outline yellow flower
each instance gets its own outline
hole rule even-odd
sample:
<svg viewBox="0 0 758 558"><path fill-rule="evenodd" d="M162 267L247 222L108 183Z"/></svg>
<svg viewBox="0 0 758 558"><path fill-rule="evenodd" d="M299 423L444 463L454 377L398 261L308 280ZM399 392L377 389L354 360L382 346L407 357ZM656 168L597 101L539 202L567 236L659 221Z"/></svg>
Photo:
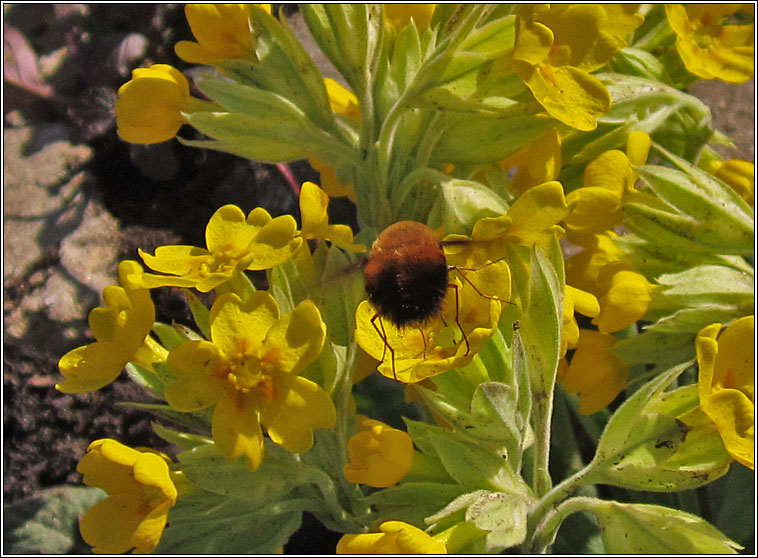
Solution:
<svg viewBox="0 0 758 558"><path fill-rule="evenodd" d="M628 378L629 366L616 357L613 353L613 348L617 341L615 337L609 334L590 330L580 330L579 338L575 352L563 377L563 382L565 390L570 393L577 393L579 397L579 411L584 414L592 414L602 409L612 402L625 386Z"/></svg>
<svg viewBox="0 0 758 558"><path fill-rule="evenodd" d="M151 553L157 546L167 522L169 511L177 499L177 491L170 477L167 460L153 452L143 452L127 447L112 439L101 439L92 442L76 470L84 475L83 481L86 485L101 488L108 494L107 498L97 503L81 518L79 526L83 539L92 546L95 553L120 554L132 549L136 553Z"/></svg>
<svg viewBox="0 0 758 558"><path fill-rule="evenodd" d="M249 20L249 8L255 6L271 14L271 4L188 4L185 7L185 14L193 34L197 41L180 41L175 46L175 52L184 61L197 64L214 64L226 59L242 59L246 58L256 60L254 39Z"/></svg>
<svg viewBox="0 0 758 558"><path fill-rule="evenodd" d="M636 5L600 5L586 4L564 5L533 5L520 5L517 14L517 29L513 57L513 67L538 101L552 117L578 130L588 131L596 128L596 118L610 110L610 96L605 86L589 73L604 66L616 52L627 44L623 38L642 23L643 17L635 13Z"/></svg>
<svg viewBox="0 0 758 558"><path fill-rule="evenodd" d="M263 457L263 436L261 425L265 426L270 439L292 453L304 453L312 447L314 428L331 428L336 420L336 410L330 397L319 385L298 375L321 354L326 328L315 305L309 300L300 304L290 313L280 317L279 307L273 297L264 291L255 291L245 302L232 293L223 294L215 300L210 312L211 341L199 340L186 341L170 351L167 362L177 378L165 386L165 399L172 407L182 412L193 412L215 405L212 421L212 436L221 453L229 459L245 456L249 470L254 471L259 467Z"/></svg>
<svg viewBox="0 0 758 558"><path fill-rule="evenodd" d="M741 197L751 205L754 205L754 195L755 173L754 164L748 161L736 159L732 159L725 161L711 160L707 165L706 170L725 183L729 186Z"/></svg>
<svg viewBox="0 0 758 558"><path fill-rule="evenodd" d="M547 132L500 163L506 170L513 167L518 167L512 183L517 192L522 193L534 186L558 179L562 165L561 140L556 128L550 128Z"/></svg>
<svg viewBox="0 0 758 558"><path fill-rule="evenodd" d="M717 79L734 83L741 83L750 79L754 71L754 24L744 25L722 25L722 21L748 5L730 4L693 4L685 7L678 4L667 4L665 8L668 21L677 36L676 43L677 50L688 71L703 79Z"/></svg>
<svg viewBox="0 0 758 558"><path fill-rule="evenodd" d="M378 370L383 376L407 383L414 383L469 363L479 349L492 335L497 327L502 308L500 300L508 300L510 293L510 272L506 262L500 261L476 271L464 272L469 282L451 275L451 285L448 289L441 314L416 327L410 326L398 328L388 320L378 319L372 321L379 313L369 301L363 301L355 311L356 326L355 338L360 347L380 363ZM486 298L482 293L499 298ZM476 290L471 283L477 284Z"/></svg>
<svg viewBox="0 0 758 558"><path fill-rule="evenodd" d="M555 234L562 235L563 229L557 225L569 215L570 209L563 194L563 187L559 182L551 181L529 189L514 202L505 216L482 218L474 224L470 239L462 235L448 235L443 239L443 243L448 243L444 250L450 264L471 267L500 259L506 256L506 244L510 243L527 246L537 245L542 246L550 242Z"/></svg>
<svg viewBox="0 0 758 558"><path fill-rule="evenodd" d="M422 32L427 29L437 4L396 4L383 4L383 8L385 21L396 29L400 29L408 24L413 19L418 30Z"/></svg>
<svg viewBox="0 0 758 558"><path fill-rule="evenodd" d="M254 208L246 218L241 209L233 205L227 205L218 209L209 220L205 234L207 249L183 245L158 246L154 256L139 249L140 255L147 266L156 271L171 275L160 275L141 273L132 279L142 287L151 288L166 286L193 287L202 292L207 292L228 281L244 270L260 270L270 268L289 260L303 242L297 234L296 222L292 216L284 215L272 219L264 208Z"/></svg>
<svg viewBox="0 0 758 558"><path fill-rule="evenodd" d="M591 236L611 230L621 224L624 218L621 203L637 196L635 185L638 177L632 166L645 164L651 143L650 136L643 132L633 132L628 135L626 153L619 150L610 150L601 154L586 166L583 181L584 186L569 193L566 197L567 203L572 206L571 215L565 220L567 236L574 244L583 245L591 241Z"/></svg>
<svg viewBox="0 0 758 558"><path fill-rule="evenodd" d="M426 533L416 527L400 521L386 521L379 526L380 533L356 534L348 534L343 536L338 543L336 549L337 554L394 554L398 555L409 554L447 554L445 544L436 540Z"/></svg>
<svg viewBox="0 0 758 558"><path fill-rule="evenodd" d="M655 287L630 265L621 261L616 261L605 266L600 270L597 280L595 293L600 304L600 312L592 322L601 332L612 333L623 329L639 320L646 314L652 298L652 293Z"/></svg>
<svg viewBox="0 0 758 558"><path fill-rule="evenodd" d="M331 110L335 113L345 115L359 123L360 120L360 107L357 98L353 92L344 87L338 82L330 78L324 78L324 82L329 100Z"/></svg>
<svg viewBox="0 0 758 558"><path fill-rule="evenodd" d="M351 437L348 444L350 462L344 466L344 476L350 483L363 484L378 488L393 486L409 472L414 456L413 444L410 437L406 432L392 428L378 420L366 419L360 423L359 432Z"/></svg>
<svg viewBox="0 0 758 558"><path fill-rule="evenodd" d="M579 328L575 316L575 312L590 317L596 317L600 312L600 307L595 296L589 293L573 287L569 285L565 285L565 290L562 320L560 357L564 357L568 349L576 348L579 338Z"/></svg>
<svg viewBox="0 0 758 558"><path fill-rule="evenodd" d="M319 173L321 186L326 193L332 198L341 197L346 197L354 203L356 202L356 195L354 187L352 183L344 184L337 178L337 173L334 167L330 166L315 158L309 158L309 163L314 170Z"/></svg>
<svg viewBox="0 0 758 558"><path fill-rule="evenodd" d="M302 224L302 236L306 239L319 239L328 240L342 249L357 252L365 252L367 249L365 245L353 243L353 234L350 226L339 224L330 226L327 211L329 196L315 184L311 182L306 182L302 185L299 200Z"/></svg>
<svg viewBox="0 0 758 558"><path fill-rule="evenodd" d="M695 342L699 370L698 385L700 408L714 423L728 452L735 460L754 470L754 391L755 357L753 349L755 340L754 319L752 315L737 320L721 332L722 324L716 323L705 327L699 332Z"/></svg>
<svg viewBox="0 0 758 558"><path fill-rule="evenodd" d="M89 315L89 327L97 342L68 351L57 364L65 379L56 385L56 389L64 393L84 393L99 389L115 380L129 361L133 361L152 371L152 363L165 360L166 350L148 336L155 319L155 309L148 290L131 286L128 277L143 270L136 261L124 261L119 264L119 275L122 286L110 285L103 290L104 307L94 308Z"/></svg>
<svg viewBox="0 0 758 558"><path fill-rule="evenodd" d="M566 282L571 285L581 290L595 294L597 290L596 282L600 272L607 264L617 261L623 257L623 251L612 241L617 235L610 231L604 234L594 235L588 238L581 251L573 255L566 260Z"/></svg>
<svg viewBox="0 0 758 558"><path fill-rule="evenodd" d="M188 112L191 102L188 81L180 71L166 64L155 64L147 68L139 68L132 71L132 79L119 88L115 109L117 124L117 132L120 138L128 142L138 144L151 144L166 141L174 137L185 122L182 112Z"/></svg>

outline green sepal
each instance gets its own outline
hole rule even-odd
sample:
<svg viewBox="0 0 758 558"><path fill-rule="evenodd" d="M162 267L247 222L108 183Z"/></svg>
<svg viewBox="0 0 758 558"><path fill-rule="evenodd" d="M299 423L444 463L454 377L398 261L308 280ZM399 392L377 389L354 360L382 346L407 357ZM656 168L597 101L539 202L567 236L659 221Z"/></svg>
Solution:
<svg viewBox="0 0 758 558"><path fill-rule="evenodd" d="M536 440L534 474L538 475L533 484L538 495L542 495L550 489L552 481L547 470L554 391L559 357L564 285L562 263L558 272L553 266L555 248L551 248L548 255L533 247L529 251L509 245L509 261L513 275L513 283L523 285L519 294L522 310L519 322L518 334L521 338L524 348L521 354L525 357L521 362L528 374L532 395L531 422Z"/></svg>
<svg viewBox="0 0 758 558"><path fill-rule="evenodd" d="M161 322L155 322L152 329L157 336L161 344L169 351L188 339L188 337L183 330L175 327L176 324L169 325Z"/></svg>
<svg viewBox="0 0 758 558"><path fill-rule="evenodd" d="M158 399L162 399L164 390L164 384L156 373L146 369L136 363L128 362L125 369L130 379L139 385L154 397Z"/></svg>
<svg viewBox="0 0 758 558"><path fill-rule="evenodd" d="M193 316L195 323L206 339L211 339L209 318L210 310L193 292L188 289L184 289L184 293L187 299L188 305Z"/></svg>
<svg viewBox="0 0 758 558"><path fill-rule="evenodd" d="M703 519L695 515L682 511L661 506L645 504L632 504L609 501L595 500L590 510L597 519L602 529L602 536L606 552L613 554L649 554L653 555L674 554L735 554L741 547Z"/></svg>
<svg viewBox="0 0 758 558"><path fill-rule="evenodd" d="M609 64L609 68L616 73L628 75L654 80L660 81L664 73L664 68L659 59L655 57L652 53L633 47L626 47L616 53L614 57Z"/></svg>
<svg viewBox="0 0 758 558"><path fill-rule="evenodd" d="M426 523L431 523L434 529L438 531L464 521L472 523L485 533L483 552L493 553L517 545L525 540L527 529L527 514L530 502L527 490L504 492L496 492L485 490L477 490L459 496L434 515L426 518Z"/></svg>

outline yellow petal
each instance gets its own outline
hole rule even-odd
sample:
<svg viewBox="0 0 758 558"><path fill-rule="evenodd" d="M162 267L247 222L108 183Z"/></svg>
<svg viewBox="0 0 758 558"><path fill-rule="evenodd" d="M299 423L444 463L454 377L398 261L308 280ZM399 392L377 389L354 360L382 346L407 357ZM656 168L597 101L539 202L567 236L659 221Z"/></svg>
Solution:
<svg viewBox="0 0 758 558"><path fill-rule="evenodd" d="M281 371L296 374L300 372L320 355L325 339L326 327L322 320L318 309L312 301L306 300L300 304L291 312L282 317L267 333L265 343L266 347L277 349L278 355L278 367Z"/></svg>
<svg viewBox="0 0 758 558"><path fill-rule="evenodd" d="M535 22L527 25L520 26L513 52L513 59L524 62L531 65L535 65L547 59L554 40L554 36L550 28L540 23Z"/></svg>
<svg viewBox="0 0 758 558"><path fill-rule="evenodd" d="M754 398L755 357L753 347L755 339L754 322L754 316L746 316L735 321L724 330L718 338L718 354L715 364L713 382L714 386L738 389L747 395L752 402Z"/></svg>
<svg viewBox="0 0 758 558"><path fill-rule="evenodd" d="M253 472L258 469L263 459L264 445L258 410L249 404L241 397L232 396L221 398L217 403L214 410L212 422L212 436L221 453L228 459L235 459L241 456L246 458L248 469Z"/></svg>
<svg viewBox="0 0 758 558"><path fill-rule="evenodd" d="M379 421L367 420L361 424L370 428L351 437L348 446L350 463L346 464L343 471L346 479L350 482L380 488L394 485L406 475L412 464L414 455L413 444L408 434L400 430L394 429Z"/></svg>
<svg viewBox="0 0 758 558"><path fill-rule="evenodd" d="M266 223L257 233L253 241L248 247L252 259L246 269L253 270L259 270L268 269L289 260L300 247L303 241L302 237L297 236L297 223L291 215L281 215Z"/></svg>
<svg viewBox="0 0 758 558"><path fill-rule="evenodd" d="M135 548L134 553L140 553L145 554L150 553L157 547L168 520L169 511L173 504L171 501L165 501L153 509L146 515L135 529L130 540L130 544Z"/></svg>
<svg viewBox="0 0 758 558"><path fill-rule="evenodd" d="M627 138L626 154L631 165L644 165L646 162L652 142L651 137L646 132L640 131L632 131Z"/></svg>
<svg viewBox="0 0 758 558"><path fill-rule="evenodd" d="M447 550L445 544L438 541L416 527L400 521L389 521L380 524L381 533L373 533L354 535L344 535L337 544L336 550L338 554L394 554L398 555L411 554L446 554Z"/></svg>
<svg viewBox="0 0 758 558"><path fill-rule="evenodd" d="M386 21L397 29L404 27L412 20L413 20L418 30L421 32L428 28L432 15L437 4L393 4L383 4L384 17Z"/></svg>
<svg viewBox="0 0 758 558"><path fill-rule="evenodd" d="M56 384L56 389L64 393L84 393L97 390L114 381L119 375L131 357L129 350L119 343L103 342L98 342L71 350L61 358L58 364L60 371L66 379Z"/></svg>
<svg viewBox="0 0 758 558"><path fill-rule="evenodd" d="M209 407L219 399L224 392L226 378L217 376L214 372L223 362L223 358L218 349L215 345L203 340L186 341L170 351L167 361L169 367L174 373L177 379L166 384L164 391L164 397L171 407L182 412L190 412L199 410Z"/></svg>
<svg viewBox="0 0 758 558"><path fill-rule="evenodd" d="M566 196L566 202L572 207L571 213L565 220L567 231L571 239L576 235L594 235L611 230L622 223L624 216L621 206L621 195L614 191L603 187L593 186L587 186L573 191Z"/></svg>
<svg viewBox="0 0 758 558"><path fill-rule="evenodd" d="M646 280L644 276L621 262L614 262L602 270L597 278L601 289L605 289L605 293L598 298L601 310L597 317L592 321L601 332L610 333L619 331L643 318L647 312L652 297L653 285Z"/></svg>
<svg viewBox="0 0 758 558"><path fill-rule="evenodd" d="M316 383L301 377L288 374L277 374L274 380L274 397L264 404L261 410L261 420L266 427L268 434L272 441L280 445L289 452L302 453L310 450L313 444L313 429L318 428L332 428L336 421L336 410L330 396Z"/></svg>
<svg viewBox="0 0 758 558"><path fill-rule="evenodd" d="M600 311L600 307L596 297L590 293L576 288L566 284L565 288L567 297L570 296L572 300L573 306L575 311L585 316L592 317L597 316Z"/></svg>
<svg viewBox="0 0 758 558"><path fill-rule="evenodd" d="M212 253L227 252L235 253L243 251L254 238L258 230L248 225L245 215L240 208L231 204L218 208L211 217L206 227L205 238L208 251Z"/></svg>
<svg viewBox="0 0 758 558"><path fill-rule="evenodd" d="M617 340L610 334L581 329L579 341L564 378L564 388L570 393L578 393L580 400L580 412L584 414L591 414L600 410L612 402L625 386L629 372L629 367L623 363L613 354L612 350Z"/></svg>
<svg viewBox="0 0 758 558"><path fill-rule="evenodd" d="M354 93L341 85L340 83L330 78L324 78L324 83L329 100L331 110L336 113L345 115L357 121L360 121L360 109L358 100Z"/></svg>
<svg viewBox="0 0 758 558"><path fill-rule="evenodd" d="M583 70L570 66L555 67L545 63L527 67L520 63L514 63L514 67L536 99L552 117L572 127L582 131L591 131L597 127L596 118L605 114L610 110L611 102L610 95L604 85L596 78Z"/></svg>
<svg viewBox="0 0 758 558"><path fill-rule="evenodd" d="M115 109L119 136L125 141L140 144L152 144L172 139L185 121L181 114L189 99L189 83L181 73L173 67L163 64L157 64L147 68L140 68L133 71L131 80L119 88Z"/></svg>
<svg viewBox="0 0 758 558"><path fill-rule="evenodd" d="M551 181L529 189L514 202L507 214L511 221L510 227L506 238L510 241L523 245L530 246L536 243L540 245L549 241L559 228L556 228L558 223L562 221L569 215L570 209L564 197L562 185L556 181Z"/></svg>
<svg viewBox="0 0 758 558"><path fill-rule="evenodd" d="M629 185L634 182L635 177L626 154L618 150L610 150L603 153L592 161L586 166L583 181L584 186L595 186L605 188L616 193L620 196Z"/></svg>
<svg viewBox="0 0 758 558"><path fill-rule="evenodd" d="M137 508L125 508L122 502L112 497L96 503L81 519L79 523L80 532L86 543L93 547L93 552L100 554L122 554L134 547L130 538L144 517Z"/></svg>
<svg viewBox="0 0 758 558"><path fill-rule="evenodd" d="M212 306L209 317L213 344L226 354L236 354L240 349L238 345L242 339L248 348L261 346L269 331L279 321L279 308L274 298L266 291L256 291L243 302L236 294L225 294L217 297Z"/></svg>
<svg viewBox="0 0 758 558"><path fill-rule="evenodd" d="M749 468L754 470L754 403L747 398L743 392L733 389L719 389L710 395L705 403L700 406L713 422L718 430L727 451L734 459Z"/></svg>

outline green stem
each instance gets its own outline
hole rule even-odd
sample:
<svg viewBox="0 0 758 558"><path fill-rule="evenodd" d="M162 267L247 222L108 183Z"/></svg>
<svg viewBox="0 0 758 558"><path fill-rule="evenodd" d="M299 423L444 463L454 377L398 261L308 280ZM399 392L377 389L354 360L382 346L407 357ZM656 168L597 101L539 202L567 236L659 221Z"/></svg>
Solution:
<svg viewBox="0 0 758 558"><path fill-rule="evenodd" d="M559 502L563 501L579 487L588 484L592 484L592 477L595 467L595 463L591 463L570 477L566 479L554 487L541 498L534 509L530 514L527 524L528 533L525 544L528 544L528 550L532 550L536 548L536 543L538 535L541 541L544 540L545 523L551 520L551 515L557 512Z"/></svg>
<svg viewBox="0 0 758 558"><path fill-rule="evenodd" d="M546 553L548 548L553 542L560 526L567 517L572 514L581 511L585 511L589 509L595 504L596 500L592 498L584 497L574 497L566 500L547 513L544 519L537 527L532 538L532 551L538 554L542 554Z"/></svg>

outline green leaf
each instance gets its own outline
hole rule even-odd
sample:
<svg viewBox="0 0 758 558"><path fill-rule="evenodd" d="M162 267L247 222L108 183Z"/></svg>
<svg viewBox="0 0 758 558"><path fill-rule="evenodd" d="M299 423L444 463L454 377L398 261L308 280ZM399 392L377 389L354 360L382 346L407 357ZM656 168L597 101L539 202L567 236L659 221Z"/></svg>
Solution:
<svg viewBox="0 0 758 558"><path fill-rule="evenodd" d="M377 491L366 498L366 503L376 507L378 511L376 521L387 520L398 520L417 525L423 525L425 519L440 511L450 502L454 500L466 490L459 485L454 484L431 482L401 482L400 484Z"/></svg>
<svg viewBox="0 0 758 558"><path fill-rule="evenodd" d="M377 63L378 53L383 52L384 30L383 14L379 5L357 4L305 4L299 7L303 17L313 37L320 48L350 85L360 98L370 87Z"/></svg>
<svg viewBox="0 0 758 558"><path fill-rule="evenodd" d="M612 416L600 439L595 457L590 465L592 481L639 490L666 491L682 490L702 486L727 473L731 461L713 424L706 420L702 426L690 428L675 418L688 410L697 407L697 390L692 386L671 392L662 392L691 363L684 363L660 375L634 393Z"/></svg>
<svg viewBox="0 0 758 558"><path fill-rule="evenodd" d="M442 181L439 187L441 195L437 197L428 222L431 227L443 226L448 234L456 233L467 234L471 231L475 222L484 217L496 217L507 213L508 206L499 195L479 182L452 178Z"/></svg>
<svg viewBox="0 0 758 558"><path fill-rule="evenodd" d="M174 423L204 434L210 434L210 429L212 409L208 409L191 413L181 412L175 410L167 404L159 404L128 402L119 402L118 405L139 409L147 411L156 416L164 418Z"/></svg>
<svg viewBox="0 0 758 558"><path fill-rule="evenodd" d="M153 421L152 426L155 433L164 440L176 446L183 451L187 451L199 446L212 444L213 442L211 438L204 436L171 430Z"/></svg>
<svg viewBox="0 0 758 558"><path fill-rule="evenodd" d="M653 242L681 245L684 249L704 251L713 251L724 254L751 254L753 250L754 230L754 214L747 204L729 187L717 179L676 158L682 168L687 168L686 172L661 166L647 165L634 168L658 196L676 209L679 213L669 212L639 203L623 204L629 218L629 227L639 235Z"/></svg>
<svg viewBox="0 0 758 558"><path fill-rule="evenodd" d="M465 519L475 524L477 528L487 531L486 542L486 552L490 553L502 550L519 544L525 540L527 529L527 514L529 502L525 491L521 493L490 492L481 494L467 509Z"/></svg>
<svg viewBox="0 0 758 558"><path fill-rule="evenodd" d="M741 547L700 517L681 511L656 505L638 504L626 504L612 501L606 502L597 500L591 510L598 520L603 530L603 539L606 552L614 554L649 554L653 555L672 554L734 554Z"/></svg>
<svg viewBox="0 0 758 558"><path fill-rule="evenodd" d="M485 164L504 159L540 136L550 127L554 125L550 118L539 118L532 114L504 115L442 113L446 126L445 130L432 154L432 160L440 163L467 164ZM536 104L532 112L536 112L540 109ZM471 130L477 131L474 135Z"/></svg>
<svg viewBox="0 0 758 558"><path fill-rule="evenodd" d="M189 480L194 484L209 492L231 498L247 500L261 507L283 499L295 488L312 480L310 468L297 461L293 455L267 441L264 460L258 470L251 472L247 467L244 459L229 460L222 456L215 445L199 446L178 455L183 470Z"/></svg>
<svg viewBox="0 0 758 558"><path fill-rule="evenodd" d="M81 538L78 527L78 520L91 507L107 495L98 488L75 486L62 486L39 491L33 496L12 505L3 504L3 550L11 554L91 554L90 548Z"/></svg>
<svg viewBox="0 0 758 558"><path fill-rule="evenodd" d="M333 160L337 157L352 158L350 147L318 127L301 108L282 95L231 81L206 77L197 79L196 83L202 92L224 107L230 112L211 112L197 111L185 115L188 123L216 141L203 141L179 140L188 145L209 148L232 153L255 160L271 162L283 162L315 156L323 160Z"/></svg>
<svg viewBox="0 0 758 558"><path fill-rule="evenodd" d="M304 502L296 500L285 500L262 506L248 500L210 493L199 490L180 498L170 512L170 521L165 529L160 543L154 552L158 554L183 554L188 555L211 554L273 554L279 551L301 524Z"/></svg>
<svg viewBox="0 0 758 558"><path fill-rule="evenodd" d="M537 494L544 494L550 487L551 481L547 468L549 456L550 432L555 382L559 357L564 285L561 284L562 271L558 273L548 258L539 250L532 248L527 281L528 292L520 294L523 308L518 333L523 341L525 359L523 361L528 371L532 395L531 418L537 444L535 446L535 474L541 477L533 479ZM519 283L518 275L524 274L523 265L511 265L515 284ZM519 258L524 259L525 255L523 250L508 250L515 255L509 262Z"/></svg>
<svg viewBox="0 0 758 558"><path fill-rule="evenodd" d="M409 434L418 447L427 453L438 457L446 471L456 482L465 487L476 488L483 488L506 491L517 491L523 483L512 471L504 457L493 450L484 448L461 434L438 427L405 419Z"/></svg>

